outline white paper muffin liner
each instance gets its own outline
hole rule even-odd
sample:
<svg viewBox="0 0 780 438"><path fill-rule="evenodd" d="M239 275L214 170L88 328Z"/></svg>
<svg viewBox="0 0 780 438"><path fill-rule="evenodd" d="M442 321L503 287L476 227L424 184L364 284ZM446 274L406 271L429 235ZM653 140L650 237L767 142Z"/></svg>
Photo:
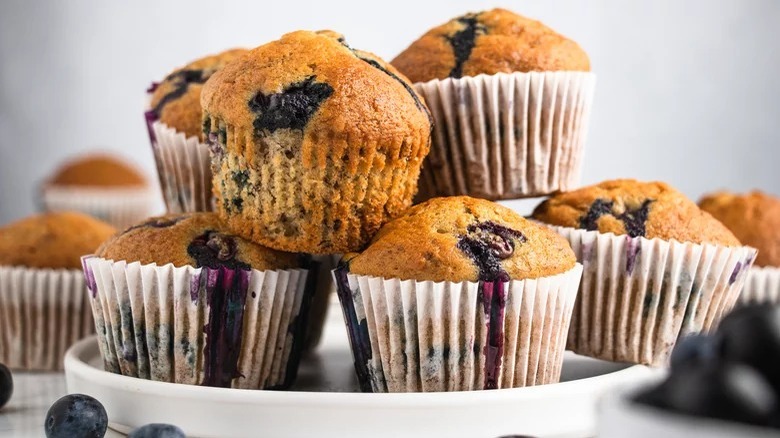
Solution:
<svg viewBox="0 0 780 438"><path fill-rule="evenodd" d="M313 255L312 260L319 264L315 290L310 309L304 349L308 351L314 350L318 345L321 339L331 299L336 290L335 282L333 280L332 271L336 266L342 255Z"/></svg>
<svg viewBox="0 0 780 438"><path fill-rule="evenodd" d="M760 303L771 303L776 304L780 303L780 268L776 267L754 267L749 270L740 301L741 304Z"/></svg>
<svg viewBox="0 0 780 438"><path fill-rule="evenodd" d="M575 188L579 185L583 150L586 138L596 79L592 72L519 72L510 74L481 75L473 77L438 79L414 85L425 100L435 121L431 151L424 163L419 184L419 199L426 199L437 196L467 195L494 200L539 196Z"/></svg>
<svg viewBox="0 0 780 438"><path fill-rule="evenodd" d="M94 333L94 326L87 292L82 272L78 270L57 269L59 270L0 266L0 362L14 370L45 371L54 371L62 369L62 361L66 351L73 343Z"/></svg>
<svg viewBox="0 0 780 438"><path fill-rule="evenodd" d="M301 269L269 271L220 269L148 265L113 261L95 257L85 257L83 261L100 347L106 370L128 376L159 381L197 385L255 389L286 388L294 381L300 357L312 284L307 284L308 271Z"/></svg>
<svg viewBox="0 0 780 438"><path fill-rule="evenodd" d="M578 264L573 269L555 276L507 282L440 282L388 279L350 274L342 267L334 271L361 388L367 392L425 392L458 391L518 387L559 382L569 324L583 267Z"/></svg>
<svg viewBox="0 0 780 438"><path fill-rule="evenodd" d="M567 347L576 353L610 361L635 363L656 366L666 365L678 337L692 333L707 332L716 326L724 315L733 308L739 297L747 274L754 261L757 251L748 247L729 247L707 244L697 244L612 234L564 227L551 227L569 241L584 269L579 295L573 314Z"/></svg>
<svg viewBox="0 0 780 438"><path fill-rule="evenodd" d="M48 186L42 190L42 201L47 211L75 211L84 213L104 221L119 229L124 229L152 215L155 211L155 206L158 201L156 192L149 187L137 188L91 187Z"/></svg>
<svg viewBox="0 0 780 438"><path fill-rule="evenodd" d="M197 137L189 137L159 121L149 121L149 133L164 199L169 213L176 213L206 211L213 211L212 174L210 153L208 145L200 142Z"/></svg>

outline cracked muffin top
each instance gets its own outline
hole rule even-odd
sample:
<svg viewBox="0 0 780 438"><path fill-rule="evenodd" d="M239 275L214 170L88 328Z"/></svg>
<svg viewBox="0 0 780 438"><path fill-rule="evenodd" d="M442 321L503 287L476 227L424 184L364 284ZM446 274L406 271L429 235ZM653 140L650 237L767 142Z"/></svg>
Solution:
<svg viewBox="0 0 780 438"><path fill-rule="evenodd" d="M552 196L538 206L532 214L532 218L548 224L635 237L655 238L685 242L718 244L726 246L740 246L739 240L722 224L678 191L663 182L641 182L629 179L605 181L599 184Z"/></svg>
<svg viewBox="0 0 780 438"><path fill-rule="evenodd" d="M743 195L725 192L721 192L708 195L702 198L699 203L701 208L723 223L745 245L758 249L758 255L755 262L756 266L780 266L780 198L758 191L754 191Z"/></svg>
<svg viewBox="0 0 780 438"><path fill-rule="evenodd" d="M151 111L157 119L189 137L197 136L202 138L202 111L200 103L201 91L205 82L218 70L228 63L246 53L246 49L231 49L218 54L201 58L173 71L162 82L153 84L151 88Z"/></svg>
<svg viewBox="0 0 780 438"><path fill-rule="evenodd" d="M96 154L69 160L59 167L46 183L51 186L107 187L142 187L147 185L146 179L139 170L130 164L118 158L108 155Z"/></svg>
<svg viewBox="0 0 780 438"><path fill-rule="evenodd" d="M218 268L270 270L295 268L300 267L301 262L297 254L276 251L245 240L229 233L215 213L191 213L150 218L144 222L131 227L107 241L98 249L96 256L115 261L139 262L144 265L153 263L162 266L170 263L177 267L186 266Z"/></svg>
<svg viewBox="0 0 780 438"><path fill-rule="evenodd" d="M504 9L493 10L463 15L430 30L397 56L391 63L414 82L425 82L430 80L487 74L540 71L590 71L590 64L588 56L577 43L557 33L540 22L519 15Z"/></svg>
<svg viewBox="0 0 780 438"><path fill-rule="evenodd" d="M364 251L345 255L343 261L354 274L389 278L412 279L420 281L472 281L519 280L557 275L575 267L575 255L567 241L548 228L525 219L510 209L490 201L463 196L432 199L411 208L404 214L383 226Z"/></svg>
<svg viewBox="0 0 780 438"><path fill-rule="evenodd" d="M80 269L82 256L91 254L105 241L117 231L108 224L83 214L74 212L53 212L32 216L0 227L0 266L22 266L31 268Z"/></svg>
<svg viewBox="0 0 780 438"><path fill-rule="evenodd" d="M430 132L431 124L427 107L402 75L375 55L350 48L342 36L332 31L296 31L285 35L280 39L258 47L216 73L203 87L201 102L206 115L234 128L251 130L255 137L265 137L282 131L303 133L303 150L309 144L319 144L330 138L370 138L380 144L389 144L394 139L406 137L421 130Z"/></svg>

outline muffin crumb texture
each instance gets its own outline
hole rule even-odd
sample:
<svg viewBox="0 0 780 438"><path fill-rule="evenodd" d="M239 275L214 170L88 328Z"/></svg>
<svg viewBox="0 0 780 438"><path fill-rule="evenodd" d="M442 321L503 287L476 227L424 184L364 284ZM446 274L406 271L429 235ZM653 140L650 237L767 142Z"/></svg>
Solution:
<svg viewBox="0 0 780 438"><path fill-rule="evenodd" d="M151 218L127 229L102 245L97 252L98 256L110 260L162 265L171 264L177 267L187 266L216 268L269 270L299 268L301 262L296 254L285 253L266 248L243 239L230 233L215 213L192 213L191 214L173 215Z"/></svg>
<svg viewBox="0 0 780 438"><path fill-rule="evenodd" d="M462 196L463 197L435 198L411 208L403 215L384 226L361 254L347 254L344 259L353 274L389 278L412 279L422 281L505 281L552 276L572 269L576 263L574 253L564 239L545 227L529 221L507 208L489 201Z"/></svg>
<svg viewBox="0 0 780 438"><path fill-rule="evenodd" d="M493 10L467 14L432 29L413 43L393 60L392 64L414 82L425 82L433 79L458 78L483 74L541 71L590 71L589 58L577 43L561 35L538 21L527 18L504 9Z"/></svg>
<svg viewBox="0 0 780 438"><path fill-rule="evenodd" d="M756 266L767 267L780 267L780 198L758 191L754 191L743 195L724 192L716 193L703 197L699 204L701 208L723 223L745 245L758 249L758 255L755 262Z"/></svg>
<svg viewBox="0 0 780 438"><path fill-rule="evenodd" d="M717 244L732 247L741 245L739 240L721 223L699 207L681 193L668 185L660 182L641 182L634 180L624 179L604 182L600 184L553 196L538 206L533 213L533 218L547 224L634 237L656 238L684 242Z"/></svg>
<svg viewBox="0 0 780 438"><path fill-rule="evenodd" d="M72 212L54 212L29 217L0 227L0 266L21 266L30 268L71 269L81 269L81 256L92 254L105 241L115 233L115 229L108 224L83 214Z"/></svg>
<svg viewBox="0 0 780 438"><path fill-rule="evenodd" d="M340 34L329 31L314 32L298 31L255 49L216 73L203 87L204 128L209 132L217 211L235 233L245 238L279 250L323 254L341 253L362 248L381 225L408 208L416 191L421 164L430 147L431 122L427 108L403 75L374 55L351 48Z"/></svg>

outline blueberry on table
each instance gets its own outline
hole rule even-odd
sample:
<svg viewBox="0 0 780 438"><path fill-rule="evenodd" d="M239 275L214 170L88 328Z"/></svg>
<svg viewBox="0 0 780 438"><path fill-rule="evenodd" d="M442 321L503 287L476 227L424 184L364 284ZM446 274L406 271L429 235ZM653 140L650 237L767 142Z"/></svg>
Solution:
<svg viewBox="0 0 780 438"><path fill-rule="evenodd" d="M0 363L0 408L6 405L10 399L13 392L13 382L11 373L9 369L4 365Z"/></svg>
<svg viewBox="0 0 780 438"><path fill-rule="evenodd" d="M718 419L762 426L770 425L778 407L778 399L774 392L762 375L749 366L725 362L704 364L697 366L688 366L673 370L668 379L659 386L638 395L636 401L670 410L681 414Z"/></svg>
<svg viewBox="0 0 780 438"><path fill-rule="evenodd" d="M45 424L46 438L70 438L74 437L87 438L103 438L106 432L108 423L106 411L100 402L89 396L81 394L71 394L61 398L52 405L47 414Z"/></svg>
<svg viewBox="0 0 780 438"><path fill-rule="evenodd" d="M128 436L128 438L187 438L183 431L179 428L170 424L152 423L133 430Z"/></svg>
<svg viewBox="0 0 780 438"><path fill-rule="evenodd" d="M746 364L758 370L773 387L780 398L780 306L767 304L755 304L736 309L722 320L717 332L719 353L727 361Z"/></svg>
<svg viewBox="0 0 780 438"><path fill-rule="evenodd" d="M684 337L678 340L672 352L670 361L672 369L676 369L682 366L696 365L700 365L717 360L717 354L715 342L713 337L703 334L693 334Z"/></svg>

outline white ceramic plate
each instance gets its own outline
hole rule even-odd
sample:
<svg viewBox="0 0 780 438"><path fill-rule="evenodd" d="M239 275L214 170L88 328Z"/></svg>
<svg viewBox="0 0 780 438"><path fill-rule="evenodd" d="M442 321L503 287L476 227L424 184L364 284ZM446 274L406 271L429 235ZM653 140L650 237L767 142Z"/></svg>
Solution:
<svg viewBox="0 0 780 438"><path fill-rule="evenodd" d="M178 425L191 437L348 438L421 437L476 438L492 438L509 434L522 434L540 437L586 437L595 435L595 402L603 393L619 385L639 381L653 374L649 369L639 366L630 367L567 354L563 370L563 383L525 388L452 393L370 394L357 393L357 382L339 309L332 309L320 351L304 359L296 384L291 391L250 391L171 384L127 377L103 371L96 338L88 338L73 346L64 360L68 392L91 394L105 405L113 429L125 433L143 424L161 422Z"/></svg>

